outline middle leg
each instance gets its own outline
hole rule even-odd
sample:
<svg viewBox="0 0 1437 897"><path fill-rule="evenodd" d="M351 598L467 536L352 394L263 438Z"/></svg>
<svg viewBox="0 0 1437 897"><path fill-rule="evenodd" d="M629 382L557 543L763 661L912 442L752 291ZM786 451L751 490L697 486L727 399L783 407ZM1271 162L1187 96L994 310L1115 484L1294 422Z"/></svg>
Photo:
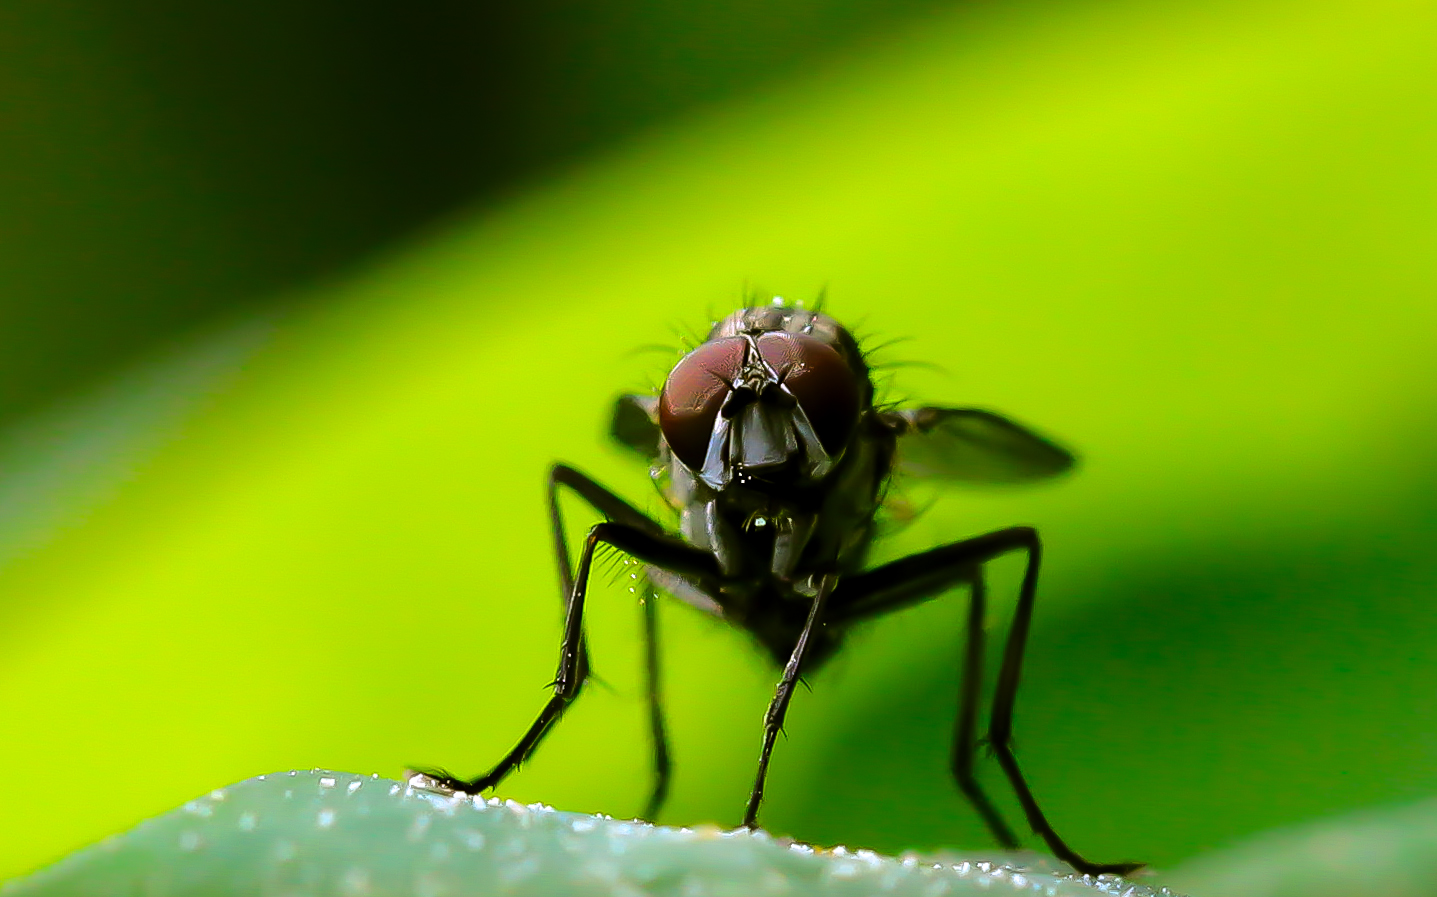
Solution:
<svg viewBox="0 0 1437 897"><path fill-rule="evenodd" d="M958 786L978 813L994 837L1004 849L1015 850L1020 846L1020 842L998 812L976 778L974 767L979 741L977 733L977 719L981 696L985 637L986 591L982 568L972 570L971 591L965 640L966 644L962 677L959 713L955 729L951 769Z"/></svg>
<svg viewBox="0 0 1437 897"><path fill-rule="evenodd" d="M671 763L660 689L660 664L657 613L657 592L646 581L642 587L641 601L645 638L645 679L654 771L654 786L643 818L654 822L667 797L671 773Z"/></svg>

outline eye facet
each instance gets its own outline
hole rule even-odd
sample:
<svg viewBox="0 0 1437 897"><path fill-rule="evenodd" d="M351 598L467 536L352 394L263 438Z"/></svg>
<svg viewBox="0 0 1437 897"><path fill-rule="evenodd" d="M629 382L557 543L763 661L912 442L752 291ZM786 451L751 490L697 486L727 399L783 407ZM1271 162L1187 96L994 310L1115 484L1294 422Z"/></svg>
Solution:
<svg viewBox="0 0 1437 897"><path fill-rule="evenodd" d="M699 470L703 466L718 415L732 383L741 375L748 343L742 337L728 337L704 343L679 361L668 376L659 399L659 423L665 440L679 460L692 470Z"/></svg>
<svg viewBox="0 0 1437 897"><path fill-rule="evenodd" d="M783 384L797 399L825 451L834 457L843 450L857 421L859 402L858 386L853 372L838 351L822 340L808 335L783 332L769 332L758 338L756 347L764 359L783 379Z"/></svg>

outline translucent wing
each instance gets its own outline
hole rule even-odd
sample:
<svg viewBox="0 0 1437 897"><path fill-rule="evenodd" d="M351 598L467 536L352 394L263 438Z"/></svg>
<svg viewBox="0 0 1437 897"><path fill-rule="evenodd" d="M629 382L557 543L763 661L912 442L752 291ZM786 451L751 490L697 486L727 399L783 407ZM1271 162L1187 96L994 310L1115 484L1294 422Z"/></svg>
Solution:
<svg viewBox="0 0 1437 897"><path fill-rule="evenodd" d="M884 420L898 435L896 470L901 474L959 483L1017 484L1055 477L1071 469L1076 462L1075 457L1057 444L998 414L977 409L925 407L883 413Z"/></svg>
<svg viewBox="0 0 1437 897"><path fill-rule="evenodd" d="M657 417L657 396L621 395L615 400L609 432L615 441L650 461L658 458L661 434Z"/></svg>

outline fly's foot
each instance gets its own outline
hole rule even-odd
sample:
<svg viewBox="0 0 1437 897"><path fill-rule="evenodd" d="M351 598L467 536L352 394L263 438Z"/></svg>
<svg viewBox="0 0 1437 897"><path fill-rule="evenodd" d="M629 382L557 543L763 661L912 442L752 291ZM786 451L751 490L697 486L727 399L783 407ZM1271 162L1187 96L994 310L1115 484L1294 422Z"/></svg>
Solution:
<svg viewBox="0 0 1437 897"><path fill-rule="evenodd" d="M417 767L405 770L405 779L412 786L424 790L445 793L464 794L477 797L485 790L493 786L482 777L472 780L464 780L453 776L443 769L426 767Z"/></svg>
<svg viewBox="0 0 1437 897"><path fill-rule="evenodd" d="M1072 857L1067 860L1078 872L1088 875L1112 874L1125 877L1147 865L1140 862L1128 862L1105 864L1088 862L1077 857Z"/></svg>

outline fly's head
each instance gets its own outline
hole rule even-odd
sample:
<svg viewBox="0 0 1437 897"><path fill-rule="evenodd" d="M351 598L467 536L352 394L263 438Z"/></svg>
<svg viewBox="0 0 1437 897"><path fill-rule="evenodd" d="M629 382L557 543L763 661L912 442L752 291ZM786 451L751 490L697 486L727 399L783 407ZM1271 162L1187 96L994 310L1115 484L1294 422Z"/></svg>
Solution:
<svg viewBox="0 0 1437 897"><path fill-rule="evenodd" d="M856 342L835 320L814 311L776 306L741 309L714 326L706 341L681 359L671 371L656 404L662 463L670 474L671 497L681 509L681 532L690 543L712 552L727 576L764 573L783 580L800 580L837 563L827 542L812 543L825 504L854 460L866 456L859 434L861 421L871 408L873 388Z"/></svg>
<svg viewBox="0 0 1437 897"><path fill-rule="evenodd" d="M780 493L822 482L838 465L853 438L860 415L871 405L872 385L853 338L830 317L805 310L776 306L742 309L717 324L705 342L680 360L668 377L658 401L658 419L663 438L675 458L712 490L721 492L735 486Z"/></svg>

